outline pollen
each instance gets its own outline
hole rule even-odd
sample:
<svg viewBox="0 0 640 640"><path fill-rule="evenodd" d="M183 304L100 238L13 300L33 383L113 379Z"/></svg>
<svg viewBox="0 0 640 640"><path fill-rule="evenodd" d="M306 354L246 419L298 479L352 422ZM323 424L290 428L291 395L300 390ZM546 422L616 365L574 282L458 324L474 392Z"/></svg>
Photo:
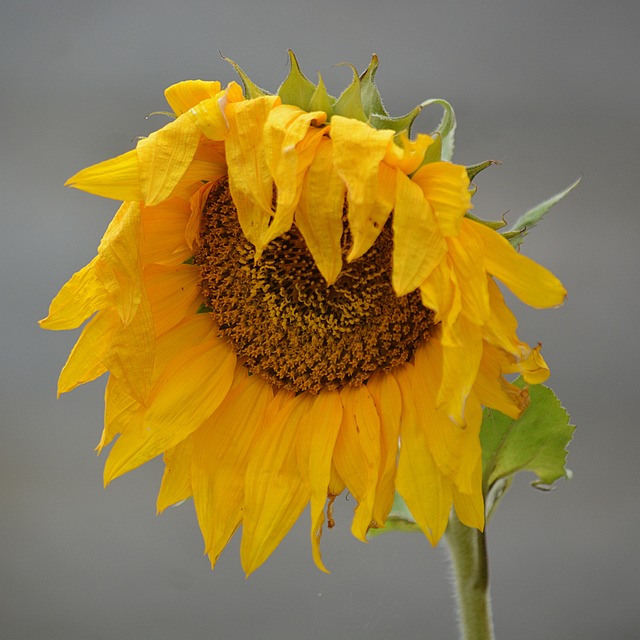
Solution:
<svg viewBox="0 0 640 640"><path fill-rule="evenodd" d="M347 263L345 257L351 245L344 206L342 243L343 268L336 282L330 285L324 280L295 223L288 232L269 243L258 262L254 261L255 249L242 232L227 180L223 177L211 190L202 213L199 248L195 257L201 275L200 286L205 303L221 333L228 339L248 370L263 377L276 386L296 392L316 393L323 389L338 389L346 385L362 385L377 371L386 371L409 361L419 345L429 339L434 314L423 306L418 291L398 298L391 285L393 235L388 223L370 250L355 262Z"/></svg>

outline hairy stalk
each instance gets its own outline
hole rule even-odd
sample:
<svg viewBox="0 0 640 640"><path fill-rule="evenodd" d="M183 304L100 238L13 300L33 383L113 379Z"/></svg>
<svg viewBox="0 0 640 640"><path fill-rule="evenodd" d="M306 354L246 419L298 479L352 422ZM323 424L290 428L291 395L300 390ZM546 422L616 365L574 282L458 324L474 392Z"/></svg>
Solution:
<svg viewBox="0 0 640 640"><path fill-rule="evenodd" d="M457 603L462 640L494 640L494 636L489 589L488 562L485 533L467 527L460 522L456 515L452 512L446 533L446 537L452 557L456 587Z"/></svg>

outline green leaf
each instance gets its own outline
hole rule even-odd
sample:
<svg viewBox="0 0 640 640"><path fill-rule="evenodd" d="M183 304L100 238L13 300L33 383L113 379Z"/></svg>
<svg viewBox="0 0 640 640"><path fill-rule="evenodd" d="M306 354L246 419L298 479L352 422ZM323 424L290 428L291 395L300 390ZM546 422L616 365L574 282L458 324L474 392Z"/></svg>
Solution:
<svg viewBox="0 0 640 640"><path fill-rule="evenodd" d="M515 248L519 247L528 233L544 216L553 206L571 192L580 182L582 178L578 178L574 183L564 190L541 203L521 216L505 236Z"/></svg>
<svg viewBox="0 0 640 640"><path fill-rule="evenodd" d="M296 58L292 50L288 50L291 66L289 75L279 88L278 92L283 104L295 105L304 110L309 112L311 100L317 88L301 71Z"/></svg>
<svg viewBox="0 0 640 640"><path fill-rule="evenodd" d="M506 490L515 474L522 471L531 471L537 476L531 485L543 489L548 488L560 477L570 478L571 474L565 467L567 453L566 448L571 440L575 427L569 424L569 416L551 389L542 385L530 385L529 389L530 405L520 418L515 420L495 410L485 409L481 432L483 468L483 492L487 501L487 519ZM513 383L524 389L527 385L521 377Z"/></svg>

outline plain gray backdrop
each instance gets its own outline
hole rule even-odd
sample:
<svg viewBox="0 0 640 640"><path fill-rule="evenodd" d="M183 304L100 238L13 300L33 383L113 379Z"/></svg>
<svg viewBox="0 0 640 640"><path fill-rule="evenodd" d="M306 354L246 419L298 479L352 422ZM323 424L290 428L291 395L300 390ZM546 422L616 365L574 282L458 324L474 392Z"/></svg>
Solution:
<svg viewBox="0 0 640 640"><path fill-rule="evenodd" d="M3 0L0 10L0 327L0 458L0 637L15 640L323 639L456 638L456 623L450 599L446 549L433 549L422 536L388 535L363 545L348 534L353 501L340 498L337 527L323 538L324 557L333 575L321 575L310 560L307 513L265 565L246 581L240 567L236 537L211 573L190 502L156 518L154 504L163 466L157 460L102 489L102 460L93 453L101 431L103 379L56 401L55 380L78 333L45 333L36 326L63 281L90 260L118 203L63 188L64 181L79 169L132 148L132 140L165 123L146 114L166 108L162 91L170 84L187 78L235 79L217 50L239 62L259 85L275 90L287 72L286 48L292 48L311 79L319 69L335 94L351 79L348 68L331 66L347 60L364 70L373 51L380 56L379 84L389 111L398 116L428 97L451 100L459 118L456 161L470 165L492 157L504 163L478 177L477 214L514 217L582 176L582 185L528 238L523 251L552 269L569 288L568 302L559 310L533 311L516 304L522 338L534 344L541 340L552 371L551 385L571 412L577 429L568 460L575 477L544 494L529 487L530 477L519 478L492 523L488 534L496 632L499 640L629 640L640 637L638 514L638 341L640 81L639 4L634 0L460 0L438 1L182 0ZM437 108L420 116L418 127L428 131L441 117Z"/></svg>

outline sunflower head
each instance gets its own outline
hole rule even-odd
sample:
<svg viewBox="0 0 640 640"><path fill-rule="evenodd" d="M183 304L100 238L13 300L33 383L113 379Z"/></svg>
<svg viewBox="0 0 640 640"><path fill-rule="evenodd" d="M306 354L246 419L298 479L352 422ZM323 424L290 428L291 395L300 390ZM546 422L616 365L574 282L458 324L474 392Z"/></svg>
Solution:
<svg viewBox="0 0 640 640"><path fill-rule="evenodd" d="M274 96L261 89L233 62L244 86L192 79L169 87L164 94L172 110L171 121L122 155L79 172L66 183L89 192L123 201L100 244L96 257L62 286L41 326L51 329L71 329L88 321L59 378L60 393L107 373L105 424L99 450L115 440L105 466L105 483L161 454L166 467L158 499L158 510L192 496L212 565L236 530L242 525L241 561L248 574L265 561L309 503L314 562L324 571L319 544L327 507L346 488L357 500L351 532L362 541L371 527L383 527L397 491L432 544L444 533L451 507L468 527L484 527L479 431L483 405L516 417L527 407L527 392L509 383L504 375L518 371L530 382L542 382L549 372L539 350L521 341L497 280L532 307L561 305L566 292L552 273L517 252L495 227L470 216L473 170L451 163L455 119L449 103L432 99L398 119L387 114L375 84L378 57L336 98L329 95L320 75L316 86L304 76L291 52L291 72ZM440 104L446 112L435 133L411 135L411 126L422 107Z"/></svg>

